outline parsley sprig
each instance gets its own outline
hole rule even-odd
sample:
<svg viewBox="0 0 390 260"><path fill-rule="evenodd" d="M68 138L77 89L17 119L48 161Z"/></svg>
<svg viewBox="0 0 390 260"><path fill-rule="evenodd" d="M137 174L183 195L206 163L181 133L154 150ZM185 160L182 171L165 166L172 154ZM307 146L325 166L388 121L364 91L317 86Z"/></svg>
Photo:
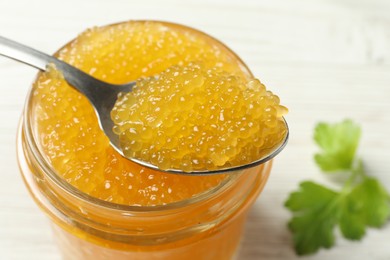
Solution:
<svg viewBox="0 0 390 260"><path fill-rule="evenodd" d="M367 174L364 168L363 161L355 156L361 133L360 127L349 119L335 124L319 123L315 129L314 139L322 151L313 156L317 164L324 173L342 172L348 177L340 189L336 191L311 181L305 181L300 184L299 190L291 193L284 205L294 214L288 225L293 234L294 246L298 255L305 255L315 253L321 248L331 248L335 242L335 229L337 225L343 236L350 240L359 240L365 235L366 227L372 227L379 228L387 222L390 216L390 196L379 180Z"/></svg>

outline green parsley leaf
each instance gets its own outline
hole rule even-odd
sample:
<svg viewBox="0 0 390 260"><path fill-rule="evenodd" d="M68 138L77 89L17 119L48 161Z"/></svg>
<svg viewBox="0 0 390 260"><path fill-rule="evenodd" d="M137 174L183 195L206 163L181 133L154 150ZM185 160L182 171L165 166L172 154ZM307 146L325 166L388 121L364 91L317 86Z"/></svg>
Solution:
<svg viewBox="0 0 390 260"><path fill-rule="evenodd" d="M316 183L307 181L300 184L300 190L292 193L284 205L295 214L288 225L293 234L294 243L297 254L304 255L314 253L321 248L329 248L333 246L335 241L334 231L336 226L339 225L341 231L345 238L353 240L359 240L364 236L366 226L379 227L386 223L390 215L389 195L382 185L374 178L367 178L352 189L340 192L336 192Z"/></svg>
<svg viewBox="0 0 390 260"><path fill-rule="evenodd" d="M294 216L289 223L289 227L293 234L294 243L297 254L302 255L314 253L321 247L328 248L334 245L335 238L333 230L338 222L341 208L339 198L339 193L312 182L307 181L300 184L300 190L292 193L284 205L289 209L294 212Z"/></svg>
<svg viewBox="0 0 390 260"><path fill-rule="evenodd" d="M360 128L349 119L337 124L330 124L320 123L315 130L315 140L322 149L322 153L316 154L315 159L319 167L324 171L330 171L343 170L349 173L349 178L344 184L340 192L335 191L310 181L301 182L299 191L292 192L284 205L294 214L289 223L289 227L293 234L294 243L297 254L302 255L314 253L321 248L329 248L333 246L335 241L334 231L336 226L340 228L342 235L346 238L352 240L360 240L365 234L367 226L378 228L384 225L390 218L390 195L379 181L375 178L367 176L361 159L356 159L355 155L360 135Z"/></svg>
<svg viewBox="0 0 390 260"><path fill-rule="evenodd" d="M359 126L350 120L344 120L343 122L334 124L319 123L315 129L314 139L323 152L315 154L315 161L322 170L326 172L330 172L342 170L351 170L354 159L356 150L358 146L361 131Z"/></svg>
<svg viewBox="0 0 390 260"><path fill-rule="evenodd" d="M363 181L353 188L353 189L348 195L345 200L340 222L340 228L344 236L349 239L358 240L362 238L365 233L365 227L369 226L378 228L382 226L386 223L390 216L389 195L383 186L379 182L376 178L368 177L363 180Z"/></svg>

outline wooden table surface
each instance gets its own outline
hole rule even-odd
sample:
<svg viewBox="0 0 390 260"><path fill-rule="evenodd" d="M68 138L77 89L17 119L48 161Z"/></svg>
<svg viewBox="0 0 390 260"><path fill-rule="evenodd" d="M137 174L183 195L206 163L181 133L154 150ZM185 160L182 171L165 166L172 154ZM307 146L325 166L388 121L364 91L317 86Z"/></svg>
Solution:
<svg viewBox="0 0 390 260"><path fill-rule="evenodd" d="M226 0L168 1L96 0L69 0L65 1L47 0L0 0L0 34L50 53L88 27L132 19L144 19L165 20L185 24L202 30L220 39L233 49L262 81L280 95L282 100L291 110L287 117L291 130L291 138L287 148L276 160L270 180L250 214L238 259L247 260L265 259L270 260L297 259L291 247L291 236L285 227L290 214L282 205L289 192L296 189L299 182L309 178L326 183L330 181L321 176L313 162L312 156L316 149L312 139L312 129L319 120L338 121L344 118L351 118L359 122L364 130L359 152L364 159L370 174L378 176L390 190L390 115L390 1L352 0L315 0L266 1L246 0L234 1ZM0 57L0 82L1 86L0 104L0 259L31 259L50 260L61 259L52 240L47 219L29 197L18 170L15 153L15 139L18 120L21 113L26 93L37 71L7 59ZM390 259L390 224L380 230L370 229L362 242L351 242L338 238L336 247L303 259L333 260L344 259L379 260Z"/></svg>

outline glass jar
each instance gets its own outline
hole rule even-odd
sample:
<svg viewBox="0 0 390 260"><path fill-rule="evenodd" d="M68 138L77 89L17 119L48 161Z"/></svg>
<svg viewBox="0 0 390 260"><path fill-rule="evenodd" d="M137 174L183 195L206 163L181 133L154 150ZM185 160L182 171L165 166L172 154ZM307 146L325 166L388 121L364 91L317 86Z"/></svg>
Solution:
<svg viewBox="0 0 390 260"><path fill-rule="evenodd" d="M43 155L34 131L32 94L29 94L19 128L17 146L19 166L26 185L33 198L40 207L50 217L57 242L64 259L80 260L117 259L147 260L151 259L222 260L232 259L236 253L248 210L264 187L270 172L272 161L264 164L238 172L232 173L219 185L194 197L165 205L157 206L128 206L104 201L90 196L75 188L58 175L55 169ZM239 58L232 53L242 65L244 70L249 71Z"/></svg>

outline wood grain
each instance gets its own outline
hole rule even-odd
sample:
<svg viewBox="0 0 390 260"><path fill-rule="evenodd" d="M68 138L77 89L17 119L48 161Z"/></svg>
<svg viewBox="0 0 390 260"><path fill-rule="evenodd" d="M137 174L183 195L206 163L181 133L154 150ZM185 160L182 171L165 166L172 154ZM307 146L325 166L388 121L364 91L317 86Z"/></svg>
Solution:
<svg viewBox="0 0 390 260"><path fill-rule="evenodd" d="M290 113L287 117L291 130L291 139L287 148L277 159L270 179L264 192L250 213L238 260L266 260L298 259L291 248L291 237L285 226L290 214L282 206L289 192L295 189L301 180L310 179L332 184L331 180L326 179L319 174L312 160L315 147L312 141L312 130L315 123L321 120L337 121L347 117L357 120L363 126L363 137L359 152L365 159L369 172L380 178L390 190L390 139L388 135L390 129L390 2L385 0L337 0L305 0L277 1L234 0L162 1L153 0L133 1L124 0L106 1L101 0L69 1L47 0L35 1L21 0L15 1L1 0L0 5L0 34L50 53L54 51L87 27L132 19L149 19L173 21L198 28L220 39L237 52L262 81L280 95L284 104L290 108ZM26 94L35 74L35 70L0 57L0 80L3 92L0 96L0 170L2 175L0 185L0 259L28 259L53 260L61 259L52 240L48 222L29 196L22 182L17 166L15 154L15 142L16 128ZM379 260L390 259L390 225L381 230L370 230L362 242L350 242L339 238L333 250L323 250L318 254L304 259L322 260L333 259Z"/></svg>

